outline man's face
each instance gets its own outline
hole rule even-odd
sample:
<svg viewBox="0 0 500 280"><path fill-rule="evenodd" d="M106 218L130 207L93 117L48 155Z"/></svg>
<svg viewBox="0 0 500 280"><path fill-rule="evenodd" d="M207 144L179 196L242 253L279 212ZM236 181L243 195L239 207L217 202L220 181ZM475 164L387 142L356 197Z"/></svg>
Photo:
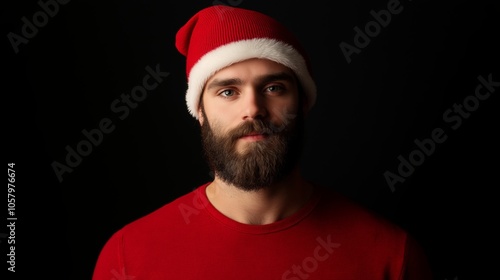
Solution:
<svg viewBox="0 0 500 280"><path fill-rule="evenodd" d="M199 111L203 144L206 157L211 167L218 177L224 181L244 190L256 190L267 187L289 173L297 165L302 143L303 117L297 81L292 71L283 65L265 59L252 59L234 64L219 71L207 81L202 97L202 105Z"/></svg>

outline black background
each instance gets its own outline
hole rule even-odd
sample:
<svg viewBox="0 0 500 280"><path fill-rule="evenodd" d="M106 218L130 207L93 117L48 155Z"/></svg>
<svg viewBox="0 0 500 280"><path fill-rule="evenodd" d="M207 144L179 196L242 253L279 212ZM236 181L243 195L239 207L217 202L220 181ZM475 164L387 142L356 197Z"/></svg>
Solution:
<svg viewBox="0 0 500 280"><path fill-rule="evenodd" d="M5 110L4 148L7 162L16 162L16 273L7 272L7 262L1 261L8 280L20 276L54 279L90 279L100 249L114 231L209 180L209 171L202 158L198 125L188 113L184 101L186 82L184 59L174 48L176 30L199 9L212 5L213 1L73 1L60 7L26 44L20 44L16 54L8 36L12 32L22 36L23 16L31 21L41 8L36 1L10 1L2 7L3 51L2 93ZM428 254L437 279L479 279L499 275L497 265L493 260L496 255L498 209L495 191L498 187L498 87L455 131L443 118L443 113L473 95L480 76L498 81L498 26L493 26L493 18L499 11L492 3L477 1L401 1L402 10L348 63L339 47L340 42L353 43L355 25L362 28L373 19L369 11L386 9L388 1L275 1L227 0L220 3L258 10L278 18L296 33L310 54L318 87L317 103L308 119L308 142L303 160L304 176L338 190L392 220L414 234ZM448 136L403 183L396 183L394 193L383 176L386 171L397 173L399 154L406 158L416 147L413 140L429 138L434 128L442 128ZM86 157L59 181L51 165L55 161L65 164L66 146L74 148L85 138L81 131L96 129L103 118L110 118L115 126ZM109 108L112 102L142 82L147 66L154 68L159 64L161 71L170 73L123 121ZM0 246L3 261L8 251L5 227L1 227Z"/></svg>

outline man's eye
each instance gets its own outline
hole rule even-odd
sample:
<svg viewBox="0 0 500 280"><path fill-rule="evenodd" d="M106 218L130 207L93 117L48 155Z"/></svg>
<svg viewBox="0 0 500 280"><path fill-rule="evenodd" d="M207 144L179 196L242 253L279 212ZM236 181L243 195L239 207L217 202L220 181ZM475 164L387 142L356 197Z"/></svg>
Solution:
<svg viewBox="0 0 500 280"><path fill-rule="evenodd" d="M267 86L266 91L273 92L279 92L284 90L285 89L281 86L277 85L273 85L268 87Z"/></svg>
<svg viewBox="0 0 500 280"><path fill-rule="evenodd" d="M225 97L230 97L234 95L234 91L232 90L227 89L229 90L224 90L220 92L219 93L220 96Z"/></svg>

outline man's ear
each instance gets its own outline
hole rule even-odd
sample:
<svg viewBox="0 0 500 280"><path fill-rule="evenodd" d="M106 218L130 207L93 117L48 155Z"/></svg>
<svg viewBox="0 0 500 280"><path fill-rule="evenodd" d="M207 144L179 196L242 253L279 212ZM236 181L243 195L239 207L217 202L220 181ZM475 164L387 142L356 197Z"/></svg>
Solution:
<svg viewBox="0 0 500 280"><path fill-rule="evenodd" d="M204 121L204 117L202 113L202 109L201 106L199 106L198 111L198 119L200 126L202 126Z"/></svg>

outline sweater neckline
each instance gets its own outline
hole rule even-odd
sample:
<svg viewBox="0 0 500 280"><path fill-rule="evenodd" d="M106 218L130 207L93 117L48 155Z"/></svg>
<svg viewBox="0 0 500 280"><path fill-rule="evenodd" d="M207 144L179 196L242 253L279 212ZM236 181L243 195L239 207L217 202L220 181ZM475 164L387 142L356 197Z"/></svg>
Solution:
<svg viewBox="0 0 500 280"><path fill-rule="evenodd" d="M255 225L240 223L226 216L216 209L209 200L206 194L206 189L210 182L208 182L199 187L198 191L202 194L198 196L202 200L202 204L209 215L215 220L232 230L248 234L266 234L281 231L291 227L297 224L309 215L319 202L321 196L319 193L319 188L313 184L313 192L307 203L301 207L298 211L287 217L273 223L262 225Z"/></svg>

